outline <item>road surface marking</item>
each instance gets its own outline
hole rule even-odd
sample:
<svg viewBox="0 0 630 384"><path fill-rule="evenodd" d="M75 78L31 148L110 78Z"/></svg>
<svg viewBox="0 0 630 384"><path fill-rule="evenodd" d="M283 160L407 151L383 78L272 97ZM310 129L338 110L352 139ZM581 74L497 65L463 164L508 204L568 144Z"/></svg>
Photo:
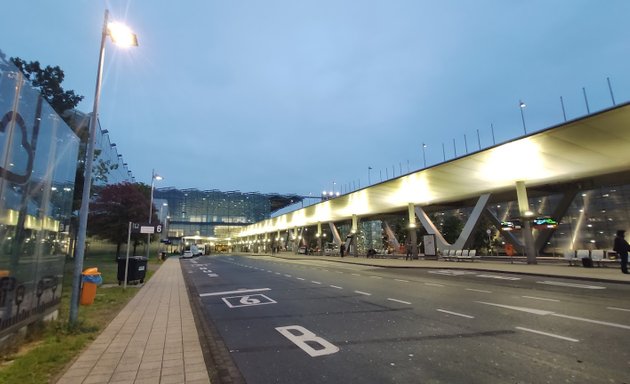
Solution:
<svg viewBox="0 0 630 384"><path fill-rule="evenodd" d="M378 276L370 276L370 278L382 279L382 277Z"/></svg>
<svg viewBox="0 0 630 384"><path fill-rule="evenodd" d="M607 309L621 311L625 311L630 312L630 309L621 308L613 307L607 307Z"/></svg>
<svg viewBox="0 0 630 384"><path fill-rule="evenodd" d="M405 301L391 298L387 298L387 300L400 303L405 304L411 305L413 303Z"/></svg>
<svg viewBox="0 0 630 384"><path fill-rule="evenodd" d="M289 278L293 276L289 274L284 274L285 277L289 277Z"/></svg>
<svg viewBox="0 0 630 384"><path fill-rule="evenodd" d="M479 301L475 301L475 302L483 304L509 309L526 312L539 315L549 315L555 313L551 311L541 310L540 310L532 308L521 307L505 305L493 303Z"/></svg>
<svg viewBox="0 0 630 384"><path fill-rule="evenodd" d="M444 285L435 283L424 283L424 285L438 287L444 287Z"/></svg>
<svg viewBox="0 0 630 384"><path fill-rule="evenodd" d="M586 285L582 284L568 283L552 281L537 281L537 283L542 284L558 286L587 289L605 289L607 288L602 286Z"/></svg>
<svg viewBox="0 0 630 384"><path fill-rule="evenodd" d="M630 330L630 326L628 325L621 324L602 321L584 318L566 315L561 314L550 311L540 310L531 308L511 306L485 302L475 301L478 303L500 307L510 309L521 311L544 316L548 315L574 320L592 323L602 325L619 328Z"/></svg>
<svg viewBox="0 0 630 384"><path fill-rule="evenodd" d="M521 280L521 278L515 277L504 276L496 275L491 275L483 274L481 275L476 275L477 277L488 278L503 280Z"/></svg>
<svg viewBox="0 0 630 384"><path fill-rule="evenodd" d="M339 271L334 271L339 274L343 274L345 272Z"/></svg>
<svg viewBox="0 0 630 384"><path fill-rule="evenodd" d="M198 295L201 297L212 296L216 296L232 294L245 293L256 292L269 291L272 289L268 288L261 288L257 289L242 289L230 291L226 291L209 293L205 293Z"/></svg>
<svg viewBox="0 0 630 384"><path fill-rule="evenodd" d="M408 280L400 279L395 279L395 281L407 283L409 282Z"/></svg>
<svg viewBox="0 0 630 384"><path fill-rule="evenodd" d="M621 324L607 322L596 320L589 319L578 317L553 313L552 316L554 316L564 318L581 321L597 324L603 325L630 330L630 326Z"/></svg>
<svg viewBox="0 0 630 384"><path fill-rule="evenodd" d="M207 275L210 277L218 277L218 274L214 273L211 273Z"/></svg>
<svg viewBox="0 0 630 384"><path fill-rule="evenodd" d="M569 341L574 342L579 342L579 340L554 334L549 333L535 330L521 327L515 327L515 328L520 330L551 337Z"/></svg>
<svg viewBox="0 0 630 384"><path fill-rule="evenodd" d="M281 275L281 273L277 272L274 273L277 275Z"/></svg>
<svg viewBox="0 0 630 384"><path fill-rule="evenodd" d="M362 295L370 296L373 294L365 292L361 291L359 291L355 290L354 292Z"/></svg>
<svg viewBox="0 0 630 384"><path fill-rule="evenodd" d="M299 277L295 277L299 280L303 281L306 279Z"/></svg>
<svg viewBox="0 0 630 384"><path fill-rule="evenodd" d="M475 272L467 271L450 270L446 269L447 270L437 270L429 271L428 273L445 275L454 276L466 275L475 274Z"/></svg>
<svg viewBox="0 0 630 384"><path fill-rule="evenodd" d="M450 311L445 310L441 309L437 309L437 311L453 315L468 318L472 319L475 317L473 316L467 315Z"/></svg>
<svg viewBox="0 0 630 384"><path fill-rule="evenodd" d="M466 288L467 291L471 291L483 293L492 293L491 291L475 289Z"/></svg>
<svg viewBox="0 0 630 384"><path fill-rule="evenodd" d="M333 354L339 351L339 347L336 346L303 327L296 325L291 326L277 327L276 330L312 357L315 357ZM313 348L315 343L323 348L317 349Z"/></svg>
<svg viewBox="0 0 630 384"><path fill-rule="evenodd" d="M351 275L356 276L362 276L359 274L355 273L351 273Z"/></svg>
<svg viewBox="0 0 630 384"><path fill-rule="evenodd" d="M310 281L315 284L320 284L320 285L323 283L316 281Z"/></svg>
<svg viewBox="0 0 630 384"><path fill-rule="evenodd" d="M277 303L277 302L262 294L256 294L254 295L237 296L227 297L223 297L222 300L227 304L229 308L238 308L242 307L262 305L269 304L273 304Z"/></svg>
<svg viewBox="0 0 630 384"><path fill-rule="evenodd" d="M338 289L344 289L342 287L334 285L329 285L330 287Z"/></svg>
<svg viewBox="0 0 630 384"><path fill-rule="evenodd" d="M540 297L528 296L522 296L523 298L527 298L531 299L547 301L556 302L560 302L560 300L554 299L544 298Z"/></svg>

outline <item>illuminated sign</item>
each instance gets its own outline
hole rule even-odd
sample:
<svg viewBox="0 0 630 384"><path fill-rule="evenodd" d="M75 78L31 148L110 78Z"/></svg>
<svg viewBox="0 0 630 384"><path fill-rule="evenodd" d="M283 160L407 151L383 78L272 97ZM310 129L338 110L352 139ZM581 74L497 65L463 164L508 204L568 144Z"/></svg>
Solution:
<svg viewBox="0 0 630 384"><path fill-rule="evenodd" d="M520 230L522 227L520 220L513 220L509 221L502 221L501 224L501 230L505 231Z"/></svg>
<svg viewBox="0 0 630 384"><path fill-rule="evenodd" d="M533 220L533 225L534 227L539 229L552 228L556 228L558 224L559 223L555 220L551 218L547 217L542 217L544 218L537 218Z"/></svg>

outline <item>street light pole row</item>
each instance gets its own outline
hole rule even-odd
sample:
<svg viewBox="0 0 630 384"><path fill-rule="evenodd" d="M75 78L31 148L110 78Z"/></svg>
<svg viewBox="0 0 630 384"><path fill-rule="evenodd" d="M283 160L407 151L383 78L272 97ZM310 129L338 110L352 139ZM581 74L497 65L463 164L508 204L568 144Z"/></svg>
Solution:
<svg viewBox="0 0 630 384"><path fill-rule="evenodd" d="M95 150L96 134L102 77L106 38L109 36L115 44L129 46L138 45L136 36L127 28L119 24L109 23L109 11L105 9L100 46L95 92L92 114L89 123L89 134L86 152L85 162L84 179L81 204L79 216L79 222L72 287L69 317L70 324L76 323L78 316L78 307L81 277L85 252L85 248L89 208L90 192L92 181L93 158Z"/></svg>

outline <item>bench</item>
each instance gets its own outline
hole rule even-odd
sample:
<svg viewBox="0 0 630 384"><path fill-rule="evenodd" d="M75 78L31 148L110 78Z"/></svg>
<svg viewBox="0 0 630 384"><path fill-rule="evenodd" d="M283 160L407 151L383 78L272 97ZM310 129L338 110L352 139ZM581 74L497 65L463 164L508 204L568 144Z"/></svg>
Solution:
<svg viewBox="0 0 630 384"><path fill-rule="evenodd" d="M480 257L476 255L476 249L468 250L461 250L447 249L449 250L444 250L440 258L441 260L448 261L468 261L466 260L474 261L474 259L479 259Z"/></svg>

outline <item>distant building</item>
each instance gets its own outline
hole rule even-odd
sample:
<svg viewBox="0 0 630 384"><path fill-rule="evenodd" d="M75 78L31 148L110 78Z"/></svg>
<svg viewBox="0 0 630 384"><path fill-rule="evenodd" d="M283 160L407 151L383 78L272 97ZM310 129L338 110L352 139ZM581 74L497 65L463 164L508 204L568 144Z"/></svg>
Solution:
<svg viewBox="0 0 630 384"><path fill-rule="evenodd" d="M302 201L303 197L298 195L267 194L256 192L229 191L165 188L154 190L155 208L161 222L165 223L165 236L178 245L183 238L193 239L196 244L210 244L215 247L227 250L230 246L230 239L236 237L242 227L271 217L271 214L289 205Z"/></svg>

